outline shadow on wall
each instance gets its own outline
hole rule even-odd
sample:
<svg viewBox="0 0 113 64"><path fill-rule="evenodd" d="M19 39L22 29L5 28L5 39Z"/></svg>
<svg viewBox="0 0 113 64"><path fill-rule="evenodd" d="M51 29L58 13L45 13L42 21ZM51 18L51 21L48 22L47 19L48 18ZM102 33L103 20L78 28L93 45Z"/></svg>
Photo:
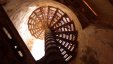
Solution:
<svg viewBox="0 0 113 64"><path fill-rule="evenodd" d="M0 0L0 4L2 5L6 5L8 1L9 0Z"/></svg>
<svg viewBox="0 0 113 64"><path fill-rule="evenodd" d="M86 48L81 52L83 53L81 57L80 56L80 61L81 59L82 63L87 64L99 64L99 60L97 58L97 52L92 48L88 46L86 46Z"/></svg>
<svg viewBox="0 0 113 64"><path fill-rule="evenodd" d="M113 5L113 0L109 0L112 5Z"/></svg>

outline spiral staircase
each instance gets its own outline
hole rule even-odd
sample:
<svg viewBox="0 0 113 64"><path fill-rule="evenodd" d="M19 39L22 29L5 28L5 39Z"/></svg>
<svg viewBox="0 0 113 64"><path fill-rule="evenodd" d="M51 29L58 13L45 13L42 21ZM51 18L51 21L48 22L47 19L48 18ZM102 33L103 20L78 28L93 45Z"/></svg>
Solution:
<svg viewBox="0 0 113 64"><path fill-rule="evenodd" d="M51 31L52 35L53 34L54 41L57 42L57 46L59 49L61 54L66 62L72 61L70 60L75 57L76 53L75 55L75 51L77 50L77 45L78 45L77 41L78 33L76 29L75 30L75 25L73 21L74 20L71 20L69 16L64 12L58 8L57 7L49 6L40 6L42 7L38 7L36 10L35 9L32 13L29 18L28 23L28 28L30 32L32 35L33 36L38 39L43 39L41 40L45 39L45 37L49 39L51 39L50 37L46 36L45 35L45 34L48 30ZM47 45L51 42L46 39L45 42L45 46L49 46Z"/></svg>

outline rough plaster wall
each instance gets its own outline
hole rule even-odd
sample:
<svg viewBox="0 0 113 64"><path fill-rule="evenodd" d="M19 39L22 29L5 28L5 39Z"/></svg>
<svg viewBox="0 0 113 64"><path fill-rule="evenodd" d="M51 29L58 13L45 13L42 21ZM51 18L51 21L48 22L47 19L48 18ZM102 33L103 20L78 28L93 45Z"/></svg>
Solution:
<svg viewBox="0 0 113 64"><path fill-rule="evenodd" d="M81 30L81 32L79 36L79 48L77 58L74 60L73 60L71 64L112 64L113 62L113 30L111 29L106 29L103 27L98 27L91 25L90 26L83 30Z"/></svg>
<svg viewBox="0 0 113 64"><path fill-rule="evenodd" d="M113 49L112 51L113 47L113 30L109 29L105 29L92 26L88 27L84 32L88 34L86 34L88 40L87 41L87 46L88 46L95 51L96 51L97 54L95 58L96 59L99 61L99 64L109 64L113 63L113 54L112 56L113 52Z"/></svg>
<svg viewBox="0 0 113 64"><path fill-rule="evenodd" d="M106 28L102 27L103 28L95 26L91 25L90 26L83 30L84 29L80 29L79 31L79 35L78 39L79 45L77 57L74 59L73 60L70 64L112 64L113 62L113 30L111 29L104 29ZM21 6L25 5L26 6L31 6L30 4L31 0L10 0L10 2L6 5L4 7L9 16L15 25L15 27L17 23L17 25L21 22L17 22L16 20L21 21L21 20L27 12L25 12L29 9L26 7L21 8ZM19 17L21 16L22 16L21 19L14 19ZM19 27L16 28L19 29L23 27L21 26ZM34 1L36 0L32 0L32 2ZM23 10L23 12L20 11ZM21 14L18 14L19 13Z"/></svg>

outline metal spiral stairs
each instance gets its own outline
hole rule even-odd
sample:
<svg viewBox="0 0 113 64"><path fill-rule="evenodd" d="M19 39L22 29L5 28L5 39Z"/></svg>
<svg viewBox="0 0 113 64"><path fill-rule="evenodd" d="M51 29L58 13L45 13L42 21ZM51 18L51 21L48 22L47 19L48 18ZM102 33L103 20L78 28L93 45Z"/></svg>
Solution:
<svg viewBox="0 0 113 64"><path fill-rule="evenodd" d="M33 12L30 16L28 22L28 28L30 32L35 38L40 39L45 39L43 38L47 36L44 36L45 32L47 29L51 30L55 40L57 42L59 50L60 50L61 54L61 56L62 54L64 59L67 63L69 61L76 55L75 52L77 48L77 39L78 33L75 27L75 25L73 21L74 20L71 20L69 16L64 12L58 8L51 6L41 6L43 7L39 7L35 10Z"/></svg>

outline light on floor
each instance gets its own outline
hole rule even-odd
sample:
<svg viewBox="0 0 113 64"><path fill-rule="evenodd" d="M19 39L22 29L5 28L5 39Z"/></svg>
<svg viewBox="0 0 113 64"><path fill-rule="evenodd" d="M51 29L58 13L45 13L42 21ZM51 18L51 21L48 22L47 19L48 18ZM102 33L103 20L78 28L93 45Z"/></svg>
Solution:
<svg viewBox="0 0 113 64"><path fill-rule="evenodd" d="M44 47L44 40L37 39L35 40L34 41L31 52L35 60L37 60L41 59L44 55L45 54Z"/></svg>

